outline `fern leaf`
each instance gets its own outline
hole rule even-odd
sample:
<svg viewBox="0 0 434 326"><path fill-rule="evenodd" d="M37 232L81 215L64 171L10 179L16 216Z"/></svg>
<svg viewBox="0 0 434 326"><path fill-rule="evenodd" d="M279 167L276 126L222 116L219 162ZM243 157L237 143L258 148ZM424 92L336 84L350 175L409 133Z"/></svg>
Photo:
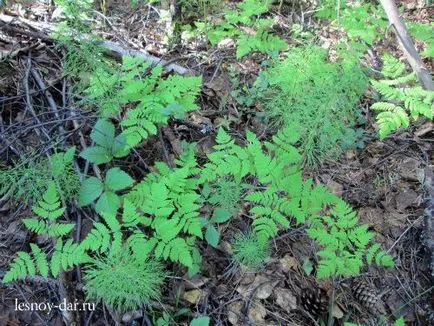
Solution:
<svg viewBox="0 0 434 326"><path fill-rule="evenodd" d="M366 258L367 262L369 265L372 264L374 257L376 253L379 249L380 248L380 244L376 243L377 244L372 245L368 250L366 254Z"/></svg>
<svg viewBox="0 0 434 326"><path fill-rule="evenodd" d="M271 219L263 217L259 217L254 220L252 224L254 232L257 234L258 238L265 241L277 235L278 231L278 229L276 223Z"/></svg>
<svg viewBox="0 0 434 326"><path fill-rule="evenodd" d="M64 214L65 208L61 207L60 199L55 186L54 182L50 182L48 187L42 198L38 203L38 205L33 205L32 209L34 213L44 218L48 219L52 221L58 218Z"/></svg>
<svg viewBox="0 0 434 326"><path fill-rule="evenodd" d="M40 274L44 277L48 277L49 270L48 263L46 255L38 246L34 244L30 244L31 249L36 263L36 266Z"/></svg>

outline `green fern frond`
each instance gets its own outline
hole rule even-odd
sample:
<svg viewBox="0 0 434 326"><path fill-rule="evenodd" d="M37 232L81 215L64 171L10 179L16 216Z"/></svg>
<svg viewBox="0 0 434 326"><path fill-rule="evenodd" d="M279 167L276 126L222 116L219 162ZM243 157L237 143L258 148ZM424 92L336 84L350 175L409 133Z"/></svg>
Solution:
<svg viewBox="0 0 434 326"><path fill-rule="evenodd" d="M371 108L382 112L378 114L376 119L379 126L380 139L384 138L401 127L407 128L409 125L410 117L415 120L422 116L433 119L434 115L434 92L425 90L418 86L412 86L416 80L415 73L406 74L406 68L404 64L387 53L384 57L384 66L382 71L383 75L390 79L376 81L372 79L371 84L388 102L378 102L373 104Z"/></svg>
<svg viewBox="0 0 434 326"><path fill-rule="evenodd" d="M61 237L68 234L75 226L75 224L65 223L48 223L42 220L30 219L23 219L23 223L27 229L39 235L46 234L51 237Z"/></svg>
<svg viewBox="0 0 434 326"><path fill-rule="evenodd" d="M383 57L383 67L381 71L382 74L390 79L395 79L403 75L406 70L405 64L401 62L393 56L389 54L385 54Z"/></svg>
<svg viewBox="0 0 434 326"><path fill-rule="evenodd" d="M263 241L267 240L277 235L278 233L278 228L276 224L273 220L266 217L260 217L255 219L252 223L252 226L254 231L257 235L260 240Z"/></svg>
<svg viewBox="0 0 434 326"><path fill-rule="evenodd" d="M51 182L42 197L42 200L38 201L38 204L32 207L33 212L41 217L45 218L52 221L55 220L64 214L65 208L61 207L60 197L57 192L54 182Z"/></svg>
<svg viewBox="0 0 434 326"><path fill-rule="evenodd" d="M38 246L34 244L30 244L32 256L28 253L21 251L17 253L17 256L10 265L9 269L4 276L3 281L4 283L8 283L15 280L24 279L28 276L35 276L37 272L44 277L48 277L48 264L46 255Z"/></svg>

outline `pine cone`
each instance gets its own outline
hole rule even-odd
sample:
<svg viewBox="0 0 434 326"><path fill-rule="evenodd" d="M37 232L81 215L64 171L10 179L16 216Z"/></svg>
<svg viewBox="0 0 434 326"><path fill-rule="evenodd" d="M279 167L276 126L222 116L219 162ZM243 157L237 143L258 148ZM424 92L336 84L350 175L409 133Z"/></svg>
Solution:
<svg viewBox="0 0 434 326"><path fill-rule="evenodd" d="M300 302L301 306L314 317L316 318L322 315L327 311L328 303L328 297L325 290L318 288L314 289L308 288L304 288L301 293Z"/></svg>
<svg viewBox="0 0 434 326"><path fill-rule="evenodd" d="M355 286L354 291L355 298L364 306L368 308L374 308L379 298L375 290L369 285L365 283L360 283Z"/></svg>

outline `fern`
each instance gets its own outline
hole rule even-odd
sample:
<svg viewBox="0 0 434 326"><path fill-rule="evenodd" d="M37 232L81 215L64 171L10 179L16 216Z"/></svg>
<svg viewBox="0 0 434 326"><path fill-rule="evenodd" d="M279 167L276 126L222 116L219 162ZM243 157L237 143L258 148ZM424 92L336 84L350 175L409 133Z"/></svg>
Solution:
<svg viewBox="0 0 434 326"><path fill-rule="evenodd" d="M17 256L14 260L10 265L8 272L3 276L3 282L6 283L19 279L23 279L27 276L35 276L37 272L46 278L48 275L48 265L46 256L36 244L30 244L32 255L25 252L18 252Z"/></svg>
<svg viewBox="0 0 434 326"><path fill-rule="evenodd" d="M367 86L367 79L355 58L344 51L339 51L340 63L332 63L327 60L327 52L319 47L312 46L304 48L294 48L284 61L275 61L268 70L261 72L250 91L255 94L256 102L259 108L264 111L263 115L275 126L280 127L290 124L296 125L301 136L301 149L305 163L310 166L316 166L328 158L336 158L343 150L343 142L348 143L348 130L355 126L357 120L355 110L360 98ZM355 136L350 143L357 143Z"/></svg>
<svg viewBox="0 0 434 326"><path fill-rule="evenodd" d="M28 218L23 220L24 225L31 231L40 235L45 234L51 237L57 238L66 235L74 228L75 224L67 223L55 223L55 221L65 214L65 208L61 206L60 199L53 181L51 182L43 195L41 200L32 207L33 212L40 217L40 219Z"/></svg>
<svg viewBox="0 0 434 326"><path fill-rule="evenodd" d="M377 42L385 32L388 26L387 18L381 6L376 6L370 3L360 2L352 3L342 0L327 0L323 2L323 7L316 13L316 17L321 18L329 19L340 24L346 31L350 39L359 43L353 43L354 47L363 52L370 46ZM341 3L338 5L338 1Z"/></svg>
<svg viewBox="0 0 434 326"><path fill-rule="evenodd" d="M273 24L273 19L262 19L258 17L267 12L272 1L246 0L239 4L237 11L227 10L223 21L218 23L196 23L196 26L200 32L206 33L208 39L213 46L224 38L233 37L237 38L237 43L236 58L240 59L246 55L253 52L258 52L265 53L283 51L287 46L286 42L280 38L271 34L268 30ZM240 25L243 25L247 28L240 28Z"/></svg>
<svg viewBox="0 0 434 326"><path fill-rule="evenodd" d="M127 205L129 211L127 219L129 224L143 225L152 229L151 243L155 244L155 258L169 259L174 262L178 262L187 267L193 268L195 260L193 256L195 238L203 239L202 228L199 216L200 196L196 191L199 181L193 177L197 170L197 164L192 153L192 148L186 147L184 153L177 161L178 167L172 170L162 163L157 163L158 171L149 175L124 196L124 201Z"/></svg>
<svg viewBox="0 0 434 326"><path fill-rule="evenodd" d="M252 133L247 133L247 145L243 147L236 145L233 139L221 128L218 132L216 139L215 152L208 155L210 162L205 165L198 182L211 182L230 176L241 182L247 178L256 178L257 184L243 198L253 219L252 228L258 240L264 243L278 234L279 229L286 229L293 223L299 224L308 223L308 233L323 249L318 252L319 262L317 277L321 278L339 275L357 275L366 263L371 264L374 256L378 265L389 266L393 264L391 257L382 252L377 252L379 246L368 251L373 234L367 231L367 225L359 225L355 212L344 202L322 186L314 186L311 179L303 180L300 167L301 156L293 145L299 141L299 136L291 125L277 132L272 142L267 142L264 147Z"/></svg>
<svg viewBox="0 0 434 326"><path fill-rule="evenodd" d="M378 92L382 96L383 101L374 103L371 108L378 112L376 119L378 123L380 138L383 139L395 131L401 128L407 128L410 123L410 119L415 120L422 116L433 119L434 115L434 92L425 90L418 86L413 86L418 82L414 73L407 74L405 65L401 62L390 55L386 54L383 59L383 67L382 72L383 76L389 78L382 80L372 80L371 84Z"/></svg>
<svg viewBox="0 0 434 326"><path fill-rule="evenodd" d="M310 224L307 230L308 235L314 239L322 248L317 254L320 258L317 274L317 278L321 279L336 275L350 276L359 275L362 267L367 263L371 264L374 257L377 265L389 267L393 266L393 259L382 251L378 252L380 244L375 244L371 247L368 246L374 235L372 232L368 232L368 224L358 225L358 219L355 212L343 200L335 199L328 214L322 216L318 215L314 216L310 219Z"/></svg>
<svg viewBox="0 0 434 326"><path fill-rule="evenodd" d="M156 135L158 124L166 124L170 117L181 117L185 113L197 109L195 101L201 85L201 77L170 76L166 79L161 79L162 66L153 67L151 62L147 62L142 59L125 56L122 65L118 67L116 73L110 73L103 70L95 72L90 79L90 85L86 92L92 99L105 102L107 106L102 108L102 115L106 117L113 115L123 106L129 108L121 124L124 128L122 135L125 139L128 146L133 147L151 135Z"/></svg>
<svg viewBox="0 0 434 326"><path fill-rule="evenodd" d="M52 238L56 242L50 263L46 253L41 250L38 246L32 243L30 245L32 255L21 251L17 253L17 258L10 264L10 269L4 277L3 282L8 282L19 279L23 279L27 276L34 276L37 272L44 277L48 277L50 269L53 276L57 276L61 269L67 270L71 267L87 261L89 257L79 245L69 240L63 245L61 238L71 232L75 225L71 223L61 223L55 222L64 215L65 209L61 206L60 199L53 181L51 182L39 202L32 207L33 212L38 215L39 219L31 218L23 219L23 222L27 229L40 235L46 235Z"/></svg>

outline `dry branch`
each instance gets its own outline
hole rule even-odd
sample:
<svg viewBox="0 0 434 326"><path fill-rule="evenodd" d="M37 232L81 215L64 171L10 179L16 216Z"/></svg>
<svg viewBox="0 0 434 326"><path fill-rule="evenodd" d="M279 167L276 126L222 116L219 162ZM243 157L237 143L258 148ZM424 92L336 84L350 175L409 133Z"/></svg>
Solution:
<svg viewBox="0 0 434 326"><path fill-rule="evenodd" d="M425 168L424 189L425 187L426 204L424 213L425 229L425 247L430 257L430 266L433 279L434 277L434 166L429 166Z"/></svg>
<svg viewBox="0 0 434 326"><path fill-rule="evenodd" d="M9 16L10 15L0 14L0 30L13 34L18 34L27 36L33 38L40 39L46 42L55 43L57 40L48 35L55 30L55 26L51 24L31 21L26 19ZM103 41L101 45L104 48L114 56L120 58L127 55L135 57L139 57L157 64L162 64L167 72L175 72L182 75L188 75L193 73L186 68L162 59L151 55L145 51L140 49L132 49L110 41ZM28 30L28 28L34 29L32 31ZM87 37L83 36L83 40Z"/></svg>
<svg viewBox="0 0 434 326"><path fill-rule="evenodd" d="M408 30L403 20L400 16L396 5L394 0L381 0L381 3L386 13L391 26L393 26L394 30L400 46L407 60L416 74L418 78L424 89L434 91L434 83L430 74L428 70L425 66L416 50Z"/></svg>

